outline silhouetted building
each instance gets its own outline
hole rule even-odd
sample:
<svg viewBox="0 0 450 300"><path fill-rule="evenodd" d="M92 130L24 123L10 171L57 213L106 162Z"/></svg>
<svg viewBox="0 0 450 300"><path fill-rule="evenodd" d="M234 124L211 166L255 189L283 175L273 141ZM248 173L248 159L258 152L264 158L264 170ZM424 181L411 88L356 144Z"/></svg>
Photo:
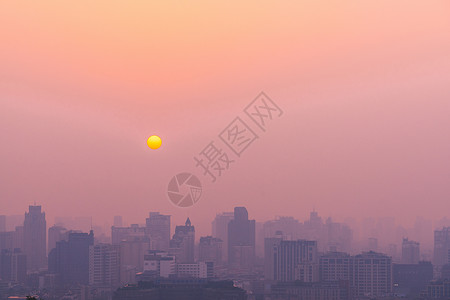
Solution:
<svg viewBox="0 0 450 300"><path fill-rule="evenodd" d="M176 226L175 230L175 234L170 242L169 253L173 254L176 258L176 263L193 263L194 261L195 232L195 227L191 223L190 219L188 217L184 226Z"/></svg>
<svg viewBox="0 0 450 300"><path fill-rule="evenodd" d="M320 282L329 282L333 281L346 280L351 281L353 273L353 257L346 253L340 252L328 252L320 257L319 262L319 266Z"/></svg>
<svg viewBox="0 0 450 300"><path fill-rule="evenodd" d="M27 269L35 271L40 269L46 267L47 263L46 259L47 255L46 249L47 245L46 236L46 226L45 213L41 211L41 206L35 206L29 205L29 212L25 213L24 226L24 248L23 250L27 257Z"/></svg>
<svg viewBox="0 0 450 300"><path fill-rule="evenodd" d="M253 268L255 256L255 220L249 220L247 209L244 207L235 207L234 212L234 218L228 224L228 264L233 268L240 269L240 270Z"/></svg>
<svg viewBox="0 0 450 300"><path fill-rule="evenodd" d="M57 274L59 278L59 282L64 285L87 284L89 283L89 249L94 243L94 235L92 230L89 234L85 233L79 233L71 232L68 237L68 241L63 240L56 243L56 248L50 251L49 256L49 271Z"/></svg>
<svg viewBox="0 0 450 300"><path fill-rule="evenodd" d="M434 259L433 261L435 266L442 266L446 264L450 263L449 259L450 241L450 227L445 227L441 230L435 230L434 233Z"/></svg>
<svg viewBox="0 0 450 300"><path fill-rule="evenodd" d="M150 249L150 241L148 236L138 237L139 236L134 236L120 242L120 280L122 284L132 283L136 283L136 274L143 271L144 263L144 257Z"/></svg>
<svg viewBox="0 0 450 300"><path fill-rule="evenodd" d="M27 270L26 255L21 252L20 249L15 249L13 250L2 250L0 256L0 278L4 281L16 283L20 283L24 284L26 281Z"/></svg>
<svg viewBox="0 0 450 300"><path fill-rule="evenodd" d="M6 216L4 215L0 215L0 232L2 232L6 231Z"/></svg>
<svg viewBox="0 0 450 300"><path fill-rule="evenodd" d="M221 239L210 236L200 237L199 250L199 261L204 262L213 262L215 266L222 265L223 241Z"/></svg>
<svg viewBox="0 0 450 300"><path fill-rule="evenodd" d="M120 253L119 246L115 245L105 244L99 244L95 245L91 245L89 248L89 284L93 286L107 287L112 288L116 288L119 286L120 258Z"/></svg>
<svg viewBox="0 0 450 300"><path fill-rule="evenodd" d="M148 236L146 227L141 227L140 228L138 224L133 224L129 227L119 227L113 226L111 229L112 244L114 245L118 245L123 241L127 240L131 240L135 237L142 238L142 237L146 237Z"/></svg>
<svg viewBox="0 0 450 300"><path fill-rule="evenodd" d="M63 227L58 225L54 225L48 229L48 245L47 249L49 253L52 249L56 248L56 243L59 241L63 240L67 240L68 236L68 232L66 228Z"/></svg>
<svg viewBox="0 0 450 300"><path fill-rule="evenodd" d="M170 215L163 215L158 212L150 212L149 216L146 220L146 231L150 238L151 244L151 249L155 250L159 250L166 251L169 249L170 239Z"/></svg>
<svg viewBox="0 0 450 300"><path fill-rule="evenodd" d="M317 248L317 241L307 241L303 240L291 241L277 240L273 238L270 238L265 241L267 250L271 252L265 254L265 262L270 265L266 268L266 272L269 272L273 270L273 274L267 274L266 279L285 282L287 281L316 282L319 280L319 270Z"/></svg>
<svg viewBox="0 0 450 300"><path fill-rule="evenodd" d="M366 296L375 297L384 296L392 292L392 258L383 254L370 251L354 256L353 261L353 281L352 285L357 296Z"/></svg>
<svg viewBox="0 0 450 300"><path fill-rule="evenodd" d="M402 264L418 264L420 259L420 245L419 243L414 241L408 240L408 238L404 238L402 241Z"/></svg>
<svg viewBox="0 0 450 300"><path fill-rule="evenodd" d="M228 260L228 225L230 221L234 219L234 212L223 212L225 213L217 214L216 216L212 223L212 236L220 239L223 241L222 252L222 260L225 262L229 261Z"/></svg>
<svg viewBox="0 0 450 300"><path fill-rule="evenodd" d="M123 227L123 221L122 216L114 216L113 222L113 226L116 227Z"/></svg>
<svg viewBox="0 0 450 300"><path fill-rule="evenodd" d="M275 272L274 267L275 269L274 256L274 252L279 245L282 240L283 240L284 236L283 232L279 230L279 231L274 232L274 237L266 237L264 240L264 276L265 280L274 280L275 276Z"/></svg>
<svg viewBox="0 0 450 300"><path fill-rule="evenodd" d="M393 274L394 292L397 294L403 294L411 298L417 298L422 291L426 291L428 283L433 279L433 267L431 262L422 262L415 264L393 264Z"/></svg>

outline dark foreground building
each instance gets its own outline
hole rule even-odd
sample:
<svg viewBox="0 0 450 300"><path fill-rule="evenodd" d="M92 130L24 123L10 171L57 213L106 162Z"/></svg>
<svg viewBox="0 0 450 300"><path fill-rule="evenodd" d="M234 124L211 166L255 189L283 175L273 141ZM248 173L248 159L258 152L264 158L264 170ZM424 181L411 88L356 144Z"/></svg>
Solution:
<svg viewBox="0 0 450 300"><path fill-rule="evenodd" d="M181 300L247 300L246 292L243 290L234 286L232 281L210 281L194 279L169 279L167 280L157 280L153 282L141 282L136 286L129 286L118 289L113 296L113 300L174 300L172 299Z"/></svg>

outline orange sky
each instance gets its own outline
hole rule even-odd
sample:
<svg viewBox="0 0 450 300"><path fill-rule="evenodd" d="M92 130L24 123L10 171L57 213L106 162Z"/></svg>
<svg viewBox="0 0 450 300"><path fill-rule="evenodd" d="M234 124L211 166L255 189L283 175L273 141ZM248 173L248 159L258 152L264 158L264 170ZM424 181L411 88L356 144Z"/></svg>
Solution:
<svg viewBox="0 0 450 300"><path fill-rule="evenodd" d="M251 217L264 221L276 215L293 215L303 220L314 206L322 215L335 217L396 215L401 222L410 222L418 215L434 218L442 217L450 208L450 144L448 132L450 120L450 6L446 1L194 1L43 1L0 1L0 214L20 214L35 200L43 205L51 223L55 215L94 215L94 222L101 224L111 221L113 215L122 214L127 222L141 222L150 210L172 214L177 224L188 216L207 233L215 212L230 211L234 205L247 205ZM188 209L179 209L170 204L165 194L168 180L179 171L197 172L192 157L201 150L263 89L286 111L217 183L211 184L204 177L204 195L198 204ZM163 147L156 152L146 148L146 137L158 133L163 139Z"/></svg>

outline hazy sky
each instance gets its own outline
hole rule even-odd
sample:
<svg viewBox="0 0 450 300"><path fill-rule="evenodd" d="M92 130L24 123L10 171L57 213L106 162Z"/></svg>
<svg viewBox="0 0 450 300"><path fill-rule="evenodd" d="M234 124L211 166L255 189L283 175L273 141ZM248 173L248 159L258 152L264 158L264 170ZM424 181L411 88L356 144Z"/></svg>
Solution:
<svg viewBox="0 0 450 300"><path fill-rule="evenodd" d="M245 1L44 1L0 1L0 214L22 214L33 201L43 205L51 225L55 216L92 215L95 223L112 222L112 215L123 215L127 223L143 222L150 210L171 214L176 225L189 216L194 224L203 227L199 234L209 233L210 223L217 212L230 211L237 205L247 206L251 218L264 221L277 215L292 215L303 220L314 206L322 215L339 217L396 216L401 222L411 222L418 214L433 219L446 215L450 209L450 7L449 1ZM284 115L272 123L268 129L216 183L210 183L195 166L194 157L227 126L260 91L264 91L284 110ZM204 186L203 196L195 206L185 209L176 208L166 197L167 184L172 176L184 170L198 175ZM153 133L162 137L163 146L155 152L147 147L146 138Z"/></svg>

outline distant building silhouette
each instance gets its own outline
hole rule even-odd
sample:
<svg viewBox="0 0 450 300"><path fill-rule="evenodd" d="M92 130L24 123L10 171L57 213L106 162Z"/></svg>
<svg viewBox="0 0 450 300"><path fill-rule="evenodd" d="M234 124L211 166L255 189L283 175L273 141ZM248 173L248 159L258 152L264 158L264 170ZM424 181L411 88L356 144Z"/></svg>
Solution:
<svg viewBox="0 0 450 300"><path fill-rule="evenodd" d="M210 236L200 237L199 248L199 261L204 262L213 262L215 266L222 265L223 242L221 239Z"/></svg>
<svg viewBox="0 0 450 300"><path fill-rule="evenodd" d="M113 226L116 227L123 227L123 220L122 216L114 216L113 222Z"/></svg>
<svg viewBox="0 0 450 300"><path fill-rule="evenodd" d="M89 250L90 246L94 245L94 234L92 230L89 234L85 233L71 232L68 237L68 241L64 240L56 243L56 248L50 251L49 256L49 271L57 274L59 279L59 283L63 285L69 285L82 284L87 285L89 282Z"/></svg>
<svg viewBox="0 0 450 300"><path fill-rule="evenodd" d="M240 269L240 270L253 268L255 256L255 220L249 220L247 209L244 207L235 207L234 212L234 218L228 224L228 263L231 268Z"/></svg>
<svg viewBox="0 0 450 300"><path fill-rule="evenodd" d="M122 284L132 283L136 283L136 273L143 272L144 262L144 257L146 253L150 250L150 240L148 236L129 236L126 240L122 240L119 245L120 249L120 280Z"/></svg>
<svg viewBox="0 0 450 300"><path fill-rule="evenodd" d="M229 261L228 260L228 225L230 221L234 219L234 212L223 212L225 213L217 214L216 216L212 223L212 235L213 237L221 239L223 241L222 252L222 260L225 262Z"/></svg>
<svg viewBox="0 0 450 300"><path fill-rule="evenodd" d="M450 227L444 227L443 229L434 231L434 259L433 261L435 266L442 266L446 264L450 263L449 257L450 243Z"/></svg>
<svg viewBox="0 0 450 300"><path fill-rule="evenodd" d="M402 241L402 264L418 264L420 259L420 245L419 243L414 241L408 240L408 238L404 238Z"/></svg>
<svg viewBox="0 0 450 300"><path fill-rule="evenodd" d="M273 274L267 273L266 279L271 280L286 282L290 281L313 282L319 281L319 271L317 245L317 241L296 240L298 241L287 241L275 238L268 238L266 241L266 248L269 253L265 252L265 263L269 265L266 268L266 272L273 272Z"/></svg>
<svg viewBox="0 0 450 300"><path fill-rule="evenodd" d="M27 258L25 254L20 251L20 249L8 250L5 249L0 252L0 278L6 282L19 283L23 284L26 283L27 268L27 264L26 262Z"/></svg>
<svg viewBox="0 0 450 300"><path fill-rule="evenodd" d="M149 216L146 220L146 231L150 238L151 244L151 249L155 250L159 250L166 251L169 249L170 239L170 215L163 215L158 212L150 212Z"/></svg>
<svg viewBox="0 0 450 300"><path fill-rule="evenodd" d="M0 215L0 232L2 232L6 231L6 216L4 215Z"/></svg>
<svg viewBox="0 0 450 300"><path fill-rule="evenodd" d="M27 256L27 269L29 270L36 271L46 267L47 263L46 259L47 255L46 248L47 248L46 233L47 230L46 225L45 213L41 211L41 206L29 205L29 212L25 213L24 226L24 252Z"/></svg>
<svg viewBox="0 0 450 300"><path fill-rule="evenodd" d="M394 292L397 294L403 294L407 296L412 299L418 299L422 291L425 291L429 283L433 278L433 265L429 262L420 262L416 264L393 264L393 274Z"/></svg>
<svg viewBox="0 0 450 300"><path fill-rule="evenodd" d="M129 227L120 227L112 226L111 229L112 244L115 245L119 245L122 241L131 240L136 237L139 238L148 237L147 231L147 227L141 227L140 228L138 224L131 224L131 226Z"/></svg>
<svg viewBox="0 0 450 300"><path fill-rule="evenodd" d="M194 263L195 231L195 227L191 223L190 219L188 217L184 226L176 226L174 235L170 242L169 253L173 254L176 258L177 263Z"/></svg>
<svg viewBox="0 0 450 300"><path fill-rule="evenodd" d="M68 239L68 233L67 229L62 226L58 225L54 225L48 229L48 245L47 249L49 253L52 249L56 248L56 243L59 241Z"/></svg>

